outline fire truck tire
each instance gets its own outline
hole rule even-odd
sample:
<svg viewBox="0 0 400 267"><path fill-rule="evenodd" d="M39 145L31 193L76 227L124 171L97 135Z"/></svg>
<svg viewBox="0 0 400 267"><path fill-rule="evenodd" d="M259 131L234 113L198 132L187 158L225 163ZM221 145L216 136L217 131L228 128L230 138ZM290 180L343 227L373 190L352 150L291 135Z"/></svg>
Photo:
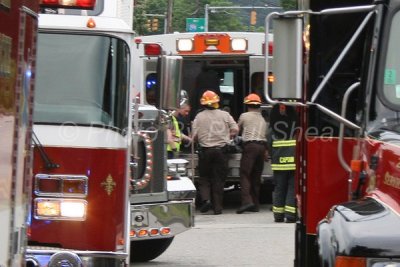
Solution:
<svg viewBox="0 0 400 267"><path fill-rule="evenodd" d="M130 262L146 262L154 259L161 255L170 245L175 237L170 237L172 238L152 239L151 240L133 241L131 242L130 251Z"/></svg>

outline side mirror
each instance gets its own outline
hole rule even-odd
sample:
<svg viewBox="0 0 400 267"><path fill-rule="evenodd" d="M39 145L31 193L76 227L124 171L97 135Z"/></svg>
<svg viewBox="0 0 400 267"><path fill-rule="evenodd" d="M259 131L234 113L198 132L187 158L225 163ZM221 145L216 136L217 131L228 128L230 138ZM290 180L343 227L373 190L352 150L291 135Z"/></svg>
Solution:
<svg viewBox="0 0 400 267"><path fill-rule="evenodd" d="M182 65L183 59L179 56L162 56L160 65L161 69L160 71L161 75L160 80L160 108L168 110L175 109L179 107L180 95L180 90L182 71Z"/></svg>
<svg viewBox="0 0 400 267"><path fill-rule="evenodd" d="M303 22L301 18L295 17L279 17L273 19L274 37L274 43L272 71L275 77L272 90L272 99L302 99L303 61Z"/></svg>

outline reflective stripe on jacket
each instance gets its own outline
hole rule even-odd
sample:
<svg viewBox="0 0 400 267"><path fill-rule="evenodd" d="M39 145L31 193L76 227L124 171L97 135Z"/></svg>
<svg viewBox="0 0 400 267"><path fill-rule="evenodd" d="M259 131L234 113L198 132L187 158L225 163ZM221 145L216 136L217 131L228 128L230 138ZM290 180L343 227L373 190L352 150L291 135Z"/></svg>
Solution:
<svg viewBox="0 0 400 267"><path fill-rule="evenodd" d="M280 171L295 170L296 168L295 158L295 154L296 140L274 140L272 143L272 154L271 169Z"/></svg>

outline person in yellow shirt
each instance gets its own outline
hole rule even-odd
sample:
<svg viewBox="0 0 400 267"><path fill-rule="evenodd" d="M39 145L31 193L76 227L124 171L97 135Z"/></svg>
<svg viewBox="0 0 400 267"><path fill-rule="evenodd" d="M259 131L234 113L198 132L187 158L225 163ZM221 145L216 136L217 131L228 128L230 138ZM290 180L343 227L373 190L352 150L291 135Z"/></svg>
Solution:
<svg viewBox="0 0 400 267"><path fill-rule="evenodd" d="M186 103L182 103L179 109L175 110L172 114L171 119L171 127L167 131L167 153L169 159L177 157L181 149L182 142L190 143L193 140L189 136L185 135L182 131L182 126L178 119L176 118L181 117L185 117L189 115L190 110L190 106Z"/></svg>

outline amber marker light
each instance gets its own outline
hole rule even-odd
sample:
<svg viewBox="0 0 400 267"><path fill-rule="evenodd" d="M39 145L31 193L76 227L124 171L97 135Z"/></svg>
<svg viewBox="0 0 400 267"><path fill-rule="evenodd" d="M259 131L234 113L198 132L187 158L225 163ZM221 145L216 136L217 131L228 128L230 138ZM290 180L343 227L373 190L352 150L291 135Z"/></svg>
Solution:
<svg viewBox="0 0 400 267"><path fill-rule="evenodd" d="M341 256L337 256L336 259L335 267L363 267L367 266L366 263L366 259L361 257L353 257Z"/></svg>
<svg viewBox="0 0 400 267"><path fill-rule="evenodd" d="M135 230L131 230L130 233L131 238L132 237L136 236L136 231Z"/></svg>
<svg viewBox="0 0 400 267"><path fill-rule="evenodd" d="M150 236L154 236L159 235L159 230L154 228L152 229L150 229L150 234L149 232Z"/></svg>
<svg viewBox="0 0 400 267"><path fill-rule="evenodd" d="M269 74L268 77L268 81L269 83L273 83L274 81L274 75L273 74Z"/></svg>
<svg viewBox="0 0 400 267"><path fill-rule="evenodd" d="M36 202L36 212L37 216L50 217L59 217L61 213L60 208L60 202L58 201L45 200L41 200Z"/></svg>
<svg viewBox="0 0 400 267"><path fill-rule="evenodd" d="M137 236L139 237L143 237L148 235L148 230L146 229L141 229L137 232Z"/></svg>
<svg viewBox="0 0 400 267"><path fill-rule="evenodd" d="M208 46L215 46L219 45L219 39L213 38L209 38L205 39L205 44Z"/></svg>
<svg viewBox="0 0 400 267"><path fill-rule="evenodd" d="M165 236L166 235L170 234L171 233L171 229L168 227L164 227L160 229L160 234Z"/></svg>
<svg viewBox="0 0 400 267"><path fill-rule="evenodd" d="M88 28L95 28L96 26L96 24L93 18L89 18L86 25Z"/></svg>

